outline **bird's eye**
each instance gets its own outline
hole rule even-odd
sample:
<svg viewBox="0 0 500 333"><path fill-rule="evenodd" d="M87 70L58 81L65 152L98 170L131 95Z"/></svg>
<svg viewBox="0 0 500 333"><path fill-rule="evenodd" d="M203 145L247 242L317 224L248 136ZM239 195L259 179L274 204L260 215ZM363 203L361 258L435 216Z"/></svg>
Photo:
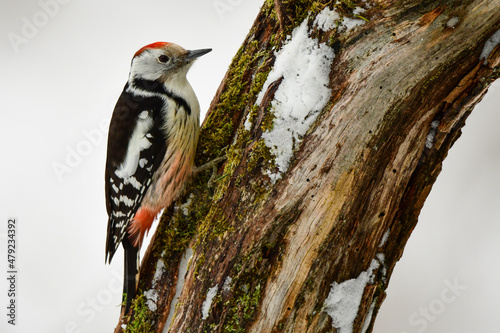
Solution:
<svg viewBox="0 0 500 333"><path fill-rule="evenodd" d="M166 63L169 59L169 57L165 55L160 55L158 58L158 60L162 63Z"/></svg>

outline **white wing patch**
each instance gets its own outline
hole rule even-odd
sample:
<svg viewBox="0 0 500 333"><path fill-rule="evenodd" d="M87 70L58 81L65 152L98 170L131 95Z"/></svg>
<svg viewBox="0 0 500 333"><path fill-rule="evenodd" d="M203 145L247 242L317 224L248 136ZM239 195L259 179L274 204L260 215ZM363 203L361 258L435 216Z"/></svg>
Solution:
<svg viewBox="0 0 500 333"><path fill-rule="evenodd" d="M119 201L124 203L126 206L131 207L134 205L134 200L131 199L126 196L121 195Z"/></svg>
<svg viewBox="0 0 500 333"><path fill-rule="evenodd" d="M133 187L138 190L140 190L142 186L142 184L133 176L132 176L128 178L128 180Z"/></svg>
<svg viewBox="0 0 500 333"><path fill-rule="evenodd" d="M149 111L143 111L139 116L136 126L128 145L125 160L115 172L117 176L123 179L126 179L134 175L139 164L140 151L148 148L153 144L148 140L147 135L153 124L153 120L149 115Z"/></svg>
<svg viewBox="0 0 500 333"><path fill-rule="evenodd" d="M126 217L126 214L122 213L124 212L118 211L113 211L112 215L115 217Z"/></svg>

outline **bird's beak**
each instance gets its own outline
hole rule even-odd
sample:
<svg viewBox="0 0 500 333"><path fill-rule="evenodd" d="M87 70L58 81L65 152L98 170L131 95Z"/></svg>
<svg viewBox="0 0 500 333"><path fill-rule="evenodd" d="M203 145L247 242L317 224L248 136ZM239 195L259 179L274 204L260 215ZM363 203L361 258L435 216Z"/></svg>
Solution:
<svg viewBox="0 0 500 333"><path fill-rule="evenodd" d="M212 49L199 49L197 50L192 50L188 51L186 56L185 58L187 61L195 59L212 51Z"/></svg>

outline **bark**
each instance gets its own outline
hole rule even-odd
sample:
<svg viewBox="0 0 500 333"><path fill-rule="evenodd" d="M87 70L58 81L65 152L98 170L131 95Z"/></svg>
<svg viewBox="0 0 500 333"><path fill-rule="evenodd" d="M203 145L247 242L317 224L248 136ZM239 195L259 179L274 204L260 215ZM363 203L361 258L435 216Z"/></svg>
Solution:
<svg viewBox="0 0 500 333"><path fill-rule="evenodd" d="M175 294L181 258L187 247L194 249L169 332L351 332L370 332L393 270L418 219L419 213L450 148L458 138L467 117L500 73L500 47L496 46L486 59L479 59L488 40L500 27L500 5L495 1L380 1L352 2L267 0L219 88L203 124L196 163L200 165L218 156L227 155L227 160L221 164L213 188L207 186L210 174L206 172L196 175L175 207L166 210L142 264L138 298L126 332L162 332ZM296 143L290 166L275 183L267 175L276 171L275 157L261 136L273 128L274 110L271 103L283 77L269 85L259 106L256 100L275 61L275 52L285 45L287 36L306 19L312 37L336 51L330 72L331 98L300 143ZM351 314L338 317L338 309L326 300L333 288L351 279L361 283L360 303ZM365 23L349 30L338 26L323 32L312 22L324 8L334 6L342 18L364 19ZM356 6L366 8L366 12L352 11ZM342 300L336 306L349 308ZM116 330L121 332L121 321Z"/></svg>

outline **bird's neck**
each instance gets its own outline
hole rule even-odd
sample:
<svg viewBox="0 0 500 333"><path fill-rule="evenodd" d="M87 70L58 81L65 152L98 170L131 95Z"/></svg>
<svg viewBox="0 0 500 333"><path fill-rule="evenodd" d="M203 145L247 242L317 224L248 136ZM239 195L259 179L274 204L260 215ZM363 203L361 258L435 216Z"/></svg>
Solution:
<svg viewBox="0 0 500 333"><path fill-rule="evenodd" d="M199 103L196 95L192 87L186 77L180 77L173 79L170 81L165 82L165 86L167 90L180 97L184 99L191 108L196 114L199 114Z"/></svg>
<svg viewBox="0 0 500 333"><path fill-rule="evenodd" d="M188 104L189 108L195 112L195 114L199 114L199 103L194 91L185 75L176 75L162 82L162 80L150 80L137 77L130 77L127 87L128 91L134 94L147 97L156 96L161 97L166 96L174 99L179 98L183 99Z"/></svg>

